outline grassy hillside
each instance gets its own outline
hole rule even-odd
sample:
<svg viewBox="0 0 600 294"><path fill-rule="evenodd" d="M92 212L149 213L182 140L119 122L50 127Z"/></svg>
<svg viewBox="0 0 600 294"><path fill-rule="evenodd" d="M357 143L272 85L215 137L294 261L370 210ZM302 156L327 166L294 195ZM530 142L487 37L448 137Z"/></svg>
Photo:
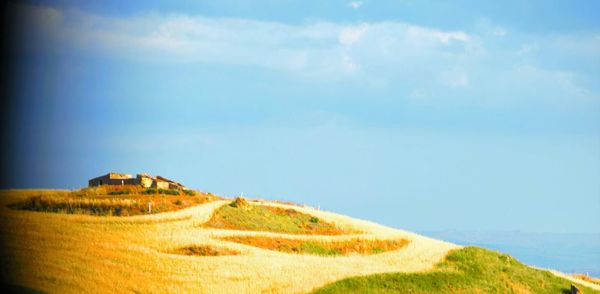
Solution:
<svg viewBox="0 0 600 294"><path fill-rule="evenodd" d="M333 213L305 207L270 202L218 200L184 206L166 212L128 216L107 214L67 213L63 211L14 209L15 203L23 203L34 197L67 199L67 203L76 197L102 199L116 203L136 200L137 196L168 200L191 199L202 195L122 194L115 193L108 195L104 191L0 190L0 260L1 284L10 285L11 289L27 289L51 293L284 293L307 293L331 283L324 291L342 291L359 286L374 292L413 285L419 291L459 289L464 293L481 290L485 293L503 285L497 292L506 290L511 285L532 291L563 289L568 282L528 268L507 257L473 249L454 251L446 261L439 265L449 251L460 249L457 245ZM225 226L215 230L214 219L216 215ZM540 279L545 283L543 288L536 286ZM358 276L366 277L349 280L344 279Z"/></svg>
<svg viewBox="0 0 600 294"><path fill-rule="evenodd" d="M335 282L315 291L314 293L569 293L571 282L555 276L547 271L538 270L524 265L508 255L476 247L468 247L451 252L433 271L425 273L392 273L350 278ZM600 292L583 286L577 286L585 293L600 293Z"/></svg>
<svg viewBox="0 0 600 294"><path fill-rule="evenodd" d="M74 214L85 214L101 216L129 216L151 214L174 211L220 199L212 194L188 190L184 191L169 189L145 189L138 186L113 186L89 188L73 191L41 191L17 202L11 203L8 207L15 209L43 212Z"/></svg>
<svg viewBox="0 0 600 294"><path fill-rule="evenodd" d="M210 220L203 225L207 227L223 229L256 231L263 231L283 233L298 234L337 235L355 233L354 231L343 230L325 221L313 216L298 211L290 208L285 209L278 207L259 205L252 205L248 203L242 198L236 198L236 200L216 210Z"/></svg>
<svg viewBox="0 0 600 294"><path fill-rule="evenodd" d="M308 254L327 256L358 254L376 254L399 249L407 245L409 241L405 239L391 240L375 240L355 238L347 240L338 241L303 240L284 238L279 238L259 236L232 236L220 238L223 240L235 242L261 248L289 253Z"/></svg>

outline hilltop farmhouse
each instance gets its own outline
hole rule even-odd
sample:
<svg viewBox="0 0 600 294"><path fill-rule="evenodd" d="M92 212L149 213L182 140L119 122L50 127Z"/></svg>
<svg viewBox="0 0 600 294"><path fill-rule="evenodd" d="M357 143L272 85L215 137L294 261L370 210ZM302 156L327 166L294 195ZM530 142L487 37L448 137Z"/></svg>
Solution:
<svg viewBox="0 0 600 294"><path fill-rule="evenodd" d="M104 185L139 185L145 188L170 189L187 190L187 188L182 184L166 178L159 176L154 177L144 173L140 174L137 174L135 178L129 174L110 172L108 174L91 179L87 182L89 187L94 187Z"/></svg>

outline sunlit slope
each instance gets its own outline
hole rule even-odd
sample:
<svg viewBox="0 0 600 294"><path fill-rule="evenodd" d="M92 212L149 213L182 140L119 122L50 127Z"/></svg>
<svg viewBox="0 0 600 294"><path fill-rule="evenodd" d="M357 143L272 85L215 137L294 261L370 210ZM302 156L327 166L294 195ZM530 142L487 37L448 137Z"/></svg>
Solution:
<svg viewBox="0 0 600 294"><path fill-rule="evenodd" d="M468 247L451 251L444 261L435 266L433 271L414 273L394 273L378 274L349 278L338 281L319 289L314 293L420 293L424 294L435 293L571 293L571 281L558 277L550 272L533 268L525 265L508 255L477 247ZM578 289L584 293L599 293L597 285L578 281Z"/></svg>
<svg viewBox="0 0 600 294"><path fill-rule="evenodd" d="M447 254L455 245L369 222L310 208L264 202L251 202L251 205L262 205L291 209L308 214L341 228L359 233L336 235L310 235L208 228L203 227L215 210L230 203L230 200L217 201L173 212L151 215L125 217L97 216L34 212L9 209L6 205L44 191L2 191L0 214L3 260L4 283L49 292L71 293L90 292L192 292L196 293L237 292L274 292L278 293L305 292L346 277L389 272L412 272L429 270ZM393 251L366 255L355 254L336 256L285 253L222 240L219 237L262 236L278 238L325 241L339 241L355 239L407 239L409 244ZM194 246L209 246L240 254L216 256L193 256L173 253Z"/></svg>

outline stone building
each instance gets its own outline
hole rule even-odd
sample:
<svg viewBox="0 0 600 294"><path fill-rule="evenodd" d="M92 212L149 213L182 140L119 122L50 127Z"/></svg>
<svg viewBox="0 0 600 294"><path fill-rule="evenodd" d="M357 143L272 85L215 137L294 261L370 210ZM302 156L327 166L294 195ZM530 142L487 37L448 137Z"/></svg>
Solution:
<svg viewBox="0 0 600 294"><path fill-rule="evenodd" d="M183 185L179 183L174 181L160 176L156 176L156 180L155 180L157 189L158 188L167 189L187 189Z"/></svg>
<svg viewBox="0 0 600 294"><path fill-rule="evenodd" d="M109 172L108 174L91 179L87 182L90 187L105 185L134 185L136 179L129 174Z"/></svg>
<svg viewBox="0 0 600 294"><path fill-rule="evenodd" d="M135 178L129 174L110 172L111 173L91 179L87 182L89 187L93 187L105 185L138 185L146 188L169 189L187 190L187 188L182 184L166 178L159 176L154 177L144 173L140 174L137 174Z"/></svg>
<svg viewBox="0 0 600 294"><path fill-rule="evenodd" d="M143 173L141 174L137 174L136 179L137 179L136 183L145 188L149 188L152 187L155 182L155 178L147 174Z"/></svg>

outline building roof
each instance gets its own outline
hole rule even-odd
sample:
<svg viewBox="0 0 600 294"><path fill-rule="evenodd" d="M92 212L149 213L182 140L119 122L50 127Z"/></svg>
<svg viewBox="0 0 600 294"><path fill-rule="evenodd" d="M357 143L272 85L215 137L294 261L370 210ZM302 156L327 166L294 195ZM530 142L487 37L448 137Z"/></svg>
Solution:
<svg viewBox="0 0 600 294"><path fill-rule="evenodd" d="M132 178L132 175L128 174L120 173L111 172L107 174L110 179L128 179Z"/></svg>
<svg viewBox="0 0 600 294"><path fill-rule="evenodd" d="M171 183L177 185L181 187L186 187L180 183L177 182L163 177L161 176L156 176L156 180L158 181L162 181Z"/></svg>
<svg viewBox="0 0 600 294"><path fill-rule="evenodd" d="M153 182L166 182L177 186L182 189L188 189L184 185L180 183L166 178L161 176L157 176L155 177L150 175L146 173L140 173L136 175L138 179L143 178L147 178L152 179ZM108 174L94 178L89 180L91 185L92 181L100 181L106 178L113 180L120 180L133 179L132 175L123 173L109 172Z"/></svg>

